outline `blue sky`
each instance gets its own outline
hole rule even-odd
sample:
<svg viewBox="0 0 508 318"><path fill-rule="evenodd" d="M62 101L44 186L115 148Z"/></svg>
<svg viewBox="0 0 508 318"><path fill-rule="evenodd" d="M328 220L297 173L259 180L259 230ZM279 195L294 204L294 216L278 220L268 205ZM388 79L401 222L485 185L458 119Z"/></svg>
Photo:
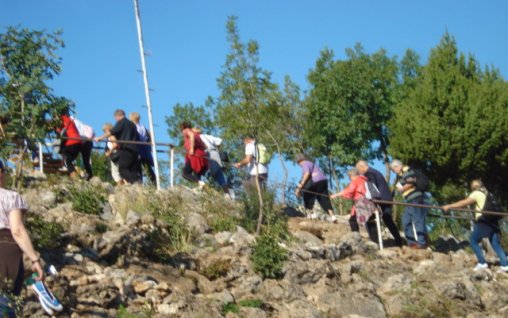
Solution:
<svg viewBox="0 0 508 318"><path fill-rule="evenodd" d="M200 104L209 96L218 96L216 80L220 73L228 49L225 36L225 22L229 15L239 16L239 29L243 40L256 39L261 47L261 66L273 72L273 78L280 83L287 74L305 91L307 87L306 76L322 49L326 47L334 50L337 58L344 57L344 49L360 41L369 53L383 47L392 55L401 56L408 47L416 50L424 62L431 48L435 46L446 31L455 36L461 51L471 53L484 65L495 65L504 77L508 76L508 1L437 0L423 1L392 0L388 1L260 0L252 1L198 0L139 0L146 48L152 53L147 62L154 112L155 131L158 141L169 141L164 117L170 114L172 106L178 102ZM0 0L0 28L16 25L50 31L62 28L66 48L59 53L63 58L63 73L52 84L56 93L74 100L77 105L78 118L92 125L98 132L104 122L113 120L112 111L120 107L128 111L139 111L147 125L145 102L138 47L133 2L129 0ZM292 168L292 177L299 174Z"/></svg>

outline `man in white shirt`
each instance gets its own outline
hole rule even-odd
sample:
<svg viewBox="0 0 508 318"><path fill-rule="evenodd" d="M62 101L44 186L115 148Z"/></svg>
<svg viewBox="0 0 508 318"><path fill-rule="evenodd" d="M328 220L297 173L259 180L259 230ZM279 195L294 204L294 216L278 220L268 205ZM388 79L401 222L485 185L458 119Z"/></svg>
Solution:
<svg viewBox="0 0 508 318"><path fill-rule="evenodd" d="M256 187L256 176L259 181L260 187L265 187L268 176L268 167L258 162L259 152L256 146L256 140L253 136L249 135L242 138L245 145L245 157L239 162L234 165L236 168L240 168L243 166L247 166L249 171L249 179L244 182L244 188L251 188Z"/></svg>

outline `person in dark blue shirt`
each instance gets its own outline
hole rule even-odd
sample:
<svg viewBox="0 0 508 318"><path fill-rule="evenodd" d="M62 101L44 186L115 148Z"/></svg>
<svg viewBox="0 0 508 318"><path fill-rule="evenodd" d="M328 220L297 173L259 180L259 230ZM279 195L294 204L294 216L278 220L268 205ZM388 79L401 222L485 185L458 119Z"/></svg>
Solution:
<svg viewBox="0 0 508 318"><path fill-rule="evenodd" d="M369 166L365 160L361 160L356 163L357 170L377 187L381 195L381 200L386 201L393 201L393 196L385 179L381 172ZM397 226L394 222L392 216L392 205L380 204L382 212L382 220L389 230L395 240L395 244L400 247L404 244ZM371 222L367 225L370 238L376 242L377 242L377 227Z"/></svg>

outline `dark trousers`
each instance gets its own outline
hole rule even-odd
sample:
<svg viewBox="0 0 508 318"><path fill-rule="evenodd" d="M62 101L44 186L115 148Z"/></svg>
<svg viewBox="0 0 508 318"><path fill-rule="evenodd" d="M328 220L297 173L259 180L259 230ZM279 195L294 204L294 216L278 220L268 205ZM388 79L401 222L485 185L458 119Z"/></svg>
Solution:
<svg viewBox="0 0 508 318"><path fill-rule="evenodd" d="M140 158L140 163L143 169L143 166L146 171L147 171L150 181L155 185L156 183L156 178L153 167L154 165L153 159L151 156L148 158Z"/></svg>
<svg viewBox="0 0 508 318"><path fill-rule="evenodd" d="M384 223L387 227L394 238L396 246L402 246L403 241L400 235L399 230L392 217L392 211L391 206L381 205L382 215L382 219ZM373 214L367 223L366 222L366 227L370 240L374 242L378 243L378 235L375 217ZM356 216L351 216L349 220L350 227L352 231L359 232L359 225L356 219Z"/></svg>
<svg viewBox="0 0 508 318"><path fill-rule="evenodd" d="M65 146L64 150L65 162L65 163L69 173L75 172L74 162L79 154L81 150L81 144L73 144L75 145Z"/></svg>
<svg viewBox="0 0 508 318"><path fill-rule="evenodd" d="M24 271L22 255L23 255L21 250L13 238L10 230L2 229L0 232L0 291L4 291L16 295L20 295L23 285Z"/></svg>
<svg viewBox="0 0 508 318"><path fill-rule="evenodd" d="M328 180L323 180L313 184L311 188L307 190L309 191L302 190L305 209L312 210L314 206L316 198L322 208L325 212L334 211L329 197L328 186Z"/></svg>
<svg viewBox="0 0 508 318"><path fill-rule="evenodd" d="M81 146L81 150L80 150L82 158L84 168L87 174L87 180L92 179L93 175L91 164L91 155L93 147L93 142L91 141L85 141Z"/></svg>
<svg viewBox="0 0 508 318"><path fill-rule="evenodd" d="M202 176L206 173L206 171L208 170L204 169L199 173L194 172L191 166L191 163L189 159L185 164L183 169L182 176L186 179L192 182L198 182L200 181Z"/></svg>
<svg viewBox="0 0 508 318"><path fill-rule="evenodd" d="M139 155L137 151L134 151L126 149L119 149L118 152L119 158L117 163L118 165L120 175L126 182L131 183L139 182L141 178L140 171Z"/></svg>

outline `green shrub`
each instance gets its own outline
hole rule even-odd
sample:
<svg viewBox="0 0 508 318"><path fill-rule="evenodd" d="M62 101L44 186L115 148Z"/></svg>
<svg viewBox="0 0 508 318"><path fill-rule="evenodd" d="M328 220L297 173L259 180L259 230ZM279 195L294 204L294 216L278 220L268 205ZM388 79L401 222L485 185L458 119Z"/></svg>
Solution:
<svg viewBox="0 0 508 318"><path fill-rule="evenodd" d="M264 302L262 300L258 299L245 299L247 300L242 300L237 303L242 307L259 308L261 308L264 304Z"/></svg>
<svg viewBox="0 0 508 318"><path fill-rule="evenodd" d="M107 232L109 229L108 225L102 222L97 222L95 225L95 232L101 234Z"/></svg>
<svg viewBox="0 0 508 318"><path fill-rule="evenodd" d="M239 307L237 304L233 303L227 303L223 305L222 312L225 315L230 312L233 313L239 313Z"/></svg>
<svg viewBox="0 0 508 318"><path fill-rule="evenodd" d="M103 206L106 201L106 197L104 193L104 189L100 187L94 186L87 183L82 184L74 187L69 190L69 196L72 203L72 208L76 211L88 214L93 214L97 215L102 212Z"/></svg>
<svg viewBox="0 0 508 318"><path fill-rule="evenodd" d="M31 238L34 245L38 249L52 249L62 247L64 243L60 236L64 233L64 229L61 224L53 222L48 222L44 221L40 215L33 214L28 217L26 226L30 233Z"/></svg>
<svg viewBox="0 0 508 318"><path fill-rule="evenodd" d="M252 252L250 259L253 264L254 270L263 276L263 278L281 278L284 261L288 259L288 254L286 250L279 246L279 237L269 233L264 233L257 238L255 244L253 245Z"/></svg>
<svg viewBox="0 0 508 318"><path fill-rule="evenodd" d="M215 262L204 268L200 273L212 281L218 279L218 278L226 276L229 271L231 268L231 261L229 260L219 260Z"/></svg>
<svg viewBox="0 0 508 318"><path fill-rule="evenodd" d="M232 232L236 230L236 227L238 223L238 219L232 216L226 215L215 215L215 216L210 219L212 220L209 220L209 224L212 230L216 233L225 231L229 231Z"/></svg>
<svg viewBox="0 0 508 318"><path fill-rule="evenodd" d="M107 182L114 184L114 181L111 175L111 166L109 158L103 153L99 153L98 151L93 151L91 155L92 169L94 176L99 177L102 181Z"/></svg>

